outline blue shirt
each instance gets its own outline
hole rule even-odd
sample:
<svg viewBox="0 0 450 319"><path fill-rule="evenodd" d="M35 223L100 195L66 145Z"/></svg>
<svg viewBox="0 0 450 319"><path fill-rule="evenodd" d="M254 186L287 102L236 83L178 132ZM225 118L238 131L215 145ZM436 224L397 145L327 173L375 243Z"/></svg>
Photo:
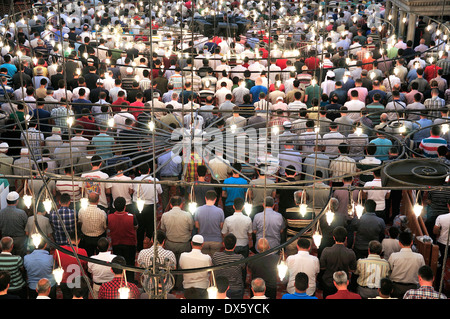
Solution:
<svg viewBox="0 0 450 319"><path fill-rule="evenodd" d="M35 249L32 253L24 256L24 266L26 270L27 274L27 280L29 289L35 290L37 285L38 281L43 278L47 278L50 282L53 287L56 283L56 282L52 273L54 260L47 250Z"/></svg>
<svg viewBox="0 0 450 319"><path fill-rule="evenodd" d="M234 204L234 199L240 197L244 199L247 188L229 187L223 187L222 190L227 192L227 197L225 202L225 206L233 206ZM223 183L224 185L229 184L238 184L243 185L248 184L247 180L241 177L235 178L237 177L230 177L226 179L225 179Z"/></svg>
<svg viewBox="0 0 450 319"><path fill-rule="evenodd" d="M161 177L173 177L177 176L181 173L182 169L181 159L176 155L172 152L170 151L162 155L157 158L157 164L160 169L159 171Z"/></svg>
<svg viewBox="0 0 450 319"><path fill-rule="evenodd" d="M205 242L209 241L218 242L222 242L221 225L224 221L224 213L222 209L214 205L204 205L199 207L198 207L194 217L194 221L199 222L199 228L198 233L204 237Z"/></svg>
<svg viewBox="0 0 450 319"><path fill-rule="evenodd" d="M259 95L262 91L263 92L267 95L268 92L267 87L260 85L254 85L250 90L250 94L252 95L252 99L253 99L252 103L255 103L259 101L260 100Z"/></svg>
<svg viewBox="0 0 450 319"><path fill-rule="evenodd" d="M433 121L429 119L423 118L425 119L420 119L416 122L422 129L415 132L413 136L413 140L417 142L419 142L423 140L424 138L428 138L430 135L430 131L431 127L428 127L432 125L433 125Z"/></svg>
<svg viewBox="0 0 450 319"><path fill-rule="evenodd" d="M296 292L292 294L284 294L282 297L282 299L318 299L318 298L314 296L310 296L305 293L300 293Z"/></svg>
<svg viewBox="0 0 450 319"><path fill-rule="evenodd" d="M114 144L114 138L104 133L100 133L92 138L91 142L95 147L97 155L101 156L103 160L104 159L108 159L114 156L113 155L112 147Z"/></svg>
<svg viewBox="0 0 450 319"><path fill-rule="evenodd" d="M5 63L1 65L0 68L5 68L7 69L7 73L11 78L17 71L17 67L13 64L9 63Z"/></svg>
<svg viewBox="0 0 450 319"><path fill-rule="evenodd" d="M385 138L377 138L373 140L372 139L371 143L374 143L377 147L376 151L374 155L378 160L384 161L389 159L389 150L392 146L392 142L389 139Z"/></svg>

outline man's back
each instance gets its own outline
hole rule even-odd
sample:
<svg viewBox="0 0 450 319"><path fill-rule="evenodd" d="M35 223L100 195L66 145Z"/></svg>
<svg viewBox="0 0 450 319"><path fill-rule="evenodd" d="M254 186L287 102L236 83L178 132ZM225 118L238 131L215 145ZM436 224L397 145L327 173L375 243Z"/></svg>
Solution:
<svg viewBox="0 0 450 319"><path fill-rule="evenodd" d="M347 272L356 269L356 257L354 252L350 249L344 246L344 244L334 244L333 246L324 248L320 257L320 265L321 269L325 269L323 274L322 279L329 287L333 286L333 279L332 277L334 272L339 270L343 270Z"/></svg>

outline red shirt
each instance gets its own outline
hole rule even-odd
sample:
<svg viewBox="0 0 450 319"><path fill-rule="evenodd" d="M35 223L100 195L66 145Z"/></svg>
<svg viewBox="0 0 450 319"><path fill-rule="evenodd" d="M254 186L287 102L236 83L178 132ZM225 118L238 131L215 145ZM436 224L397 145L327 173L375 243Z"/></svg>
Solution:
<svg viewBox="0 0 450 319"><path fill-rule="evenodd" d="M55 263L62 267L64 271L63 277L61 283L67 283L69 279L69 281L73 280L77 277L83 276L79 266L78 262L76 258L69 255L60 251L55 251L54 255ZM85 249L75 247L74 245L74 250L78 255L88 257ZM87 261L81 260L80 258L80 262L85 271L87 268ZM70 246L66 245L61 247L69 251L73 251ZM59 259L57 258L59 253ZM60 264L58 263L60 259Z"/></svg>
<svg viewBox="0 0 450 319"><path fill-rule="evenodd" d="M93 139L91 138L98 133L97 130L97 126L95 123L95 119L90 116L83 116L78 119L77 120L78 124L79 124L84 127L83 128L84 131L83 136L84 136L89 139Z"/></svg>
<svg viewBox="0 0 450 319"><path fill-rule="evenodd" d="M114 277L114 279L101 285L99 291L98 295L98 299L120 299L120 295L118 289L125 286L125 279L118 277ZM127 287L130 289L128 299L140 299L140 292L137 286L133 283L127 282Z"/></svg>
<svg viewBox="0 0 450 319"><path fill-rule="evenodd" d="M287 63L286 65L287 59L283 59L285 58L281 59L277 59L276 64L278 66L283 70L287 67Z"/></svg>
<svg viewBox="0 0 450 319"><path fill-rule="evenodd" d="M443 68L436 65L430 65L426 67L425 67L424 71L424 75L423 77L429 82L438 75L438 70Z"/></svg>
<svg viewBox="0 0 450 319"><path fill-rule="evenodd" d="M362 299L362 297L358 294L351 292L347 290L338 290L338 292L332 295L327 296L326 299Z"/></svg>
<svg viewBox="0 0 450 319"><path fill-rule="evenodd" d="M320 60L316 57L310 57L306 59L305 60L305 64L308 68L310 70L314 70L318 68L319 68L319 66Z"/></svg>
<svg viewBox="0 0 450 319"><path fill-rule="evenodd" d="M143 108L140 107L144 107L144 103L136 101L130 104L130 108L128 110L129 113L133 114L137 121L138 116L143 112ZM132 108L132 106L136 106L139 108Z"/></svg>
<svg viewBox="0 0 450 319"><path fill-rule="evenodd" d="M120 105L122 105L122 103L126 103L126 104L130 105L130 102L122 98L118 98L116 101L111 104L113 106L111 107L113 112L120 112L121 108L120 109Z"/></svg>
<svg viewBox="0 0 450 319"><path fill-rule="evenodd" d="M115 212L115 213L108 215L108 227L110 231L111 243L112 246L121 245L128 245L135 246L137 243L136 231L135 226L137 226L137 220L135 215L125 212Z"/></svg>

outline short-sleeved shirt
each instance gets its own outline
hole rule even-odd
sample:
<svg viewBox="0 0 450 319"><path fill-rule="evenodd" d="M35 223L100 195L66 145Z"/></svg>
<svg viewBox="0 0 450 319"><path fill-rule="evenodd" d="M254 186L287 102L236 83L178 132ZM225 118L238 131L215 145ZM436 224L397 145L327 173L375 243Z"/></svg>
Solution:
<svg viewBox="0 0 450 319"><path fill-rule="evenodd" d="M198 207L194 217L194 220L199 223L199 231L198 233L204 237L204 241L207 242L211 241L214 242L222 242L221 230L221 226L224 221L224 213L222 209L214 205L204 205L199 207Z"/></svg>
<svg viewBox="0 0 450 319"><path fill-rule="evenodd" d="M8 271L11 277L9 291L12 292L20 289L26 284L20 269L24 266L24 262L22 257L17 255L13 255L9 253L3 252L0 255L0 270L4 271Z"/></svg>
<svg viewBox="0 0 450 319"><path fill-rule="evenodd" d="M233 206L234 204L234 199L239 197L244 198L245 198L245 194L247 190L247 188L232 187L227 187L224 185L231 184L239 184L244 185L249 183L243 178L241 177L235 178L237 177L230 177L226 179L223 181L224 186L222 190L227 192L227 198L225 202L225 206Z"/></svg>
<svg viewBox="0 0 450 319"><path fill-rule="evenodd" d="M253 220L253 231L256 232L256 241L263 237L264 227L265 229L265 237L269 243L270 248L272 248L280 245L281 239L281 232L285 227L285 221L282 215L272 209L273 208L266 207L265 213L261 212L256 214Z"/></svg>
<svg viewBox="0 0 450 319"><path fill-rule="evenodd" d="M447 245L448 234L450 225L450 213L446 214L440 215L436 218L435 225L441 228L440 234L437 239L438 242L444 245Z"/></svg>
<svg viewBox="0 0 450 319"><path fill-rule="evenodd" d="M252 233L252 222L251 218L245 215L241 212L234 212L233 214L225 219L222 230L222 234L233 233L237 239L236 246L244 246L248 245L248 235Z"/></svg>

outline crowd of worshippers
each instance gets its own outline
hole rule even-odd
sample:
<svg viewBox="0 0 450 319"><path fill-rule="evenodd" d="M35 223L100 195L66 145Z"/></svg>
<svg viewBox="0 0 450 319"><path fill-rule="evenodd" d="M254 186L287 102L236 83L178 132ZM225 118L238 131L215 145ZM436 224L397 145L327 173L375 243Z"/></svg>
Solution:
<svg viewBox="0 0 450 319"><path fill-rule="evenodd" d="M48 31L45 16L59 15L53 7L43 5L29 29L20 22L8 29L0 53L1 104L0 169L3 184L9 186L8 206L0 211L1 248L0 263L11 275L1 274L2 294L33 298L43 290L55 298L57 285L67 298L88 296L88 287L72 291L66 270L59 286L51 273L54 261L58 261L64 269L77 263L69 254L57 253L44 239L36 249L31 238L36 231L34 218L51 241L69 250L75 245L79 254L122 265L151 267L155 238L161 265L167 257L173 270L217 265L258 254L284 243L299 229L288 221L299 219L297 197L304 198L312 217L327 205L331 186L365 186L361 192L337 189L331 194L336 218L331 225L321 219L322 243L316 248L310 236L291 243L285 250L289 270L283 292L284 298L312 297L320 290L323 297L401 298L437 295L432 287L440 273L430 274L422 256L414 250L412 238L401 210L402 191L370 189L381 185L381 165L407 157L430 158L448 166L448 118L450 61L443 42L441 35L419 20L418 39L405 41L402 36L389 48L384 41L386 35L371 25L363 10L355 13L356 6L344 6L341 12L330 8L329 45L320 50L306 45L311 31L284 35L276 25L272 34L255 30L234 38L214 37L189 43L183 54L166 50L180 46L179 35L160 32L162 41L150 47L145 31L150 28L148 16L135 10L136 3L129 1L120 14L104 11L98 16L91 5L83 8L77 2L61 9L62 24ZM276 128L280 150L267 149L255 159L236 160L235 150L198 154L194 148L180 153L172 150L171 135L178 128L205 130L213 127L224 133L232 127L236 134L251 128ZM248 288L252 295L276 298L280 283L276 273L280 251L249 262L215 271L220 296L242 299ZM146 297L133 272L82 261L96 298L116 298L122 277L126 275L134 298ZM425 191L427 231L444 252L448 230L448 189ZM185 298L203 298L210 283L210 272L175 275L174 286L185 292ZM132 29L117 17L125 13L136 19L130 47L124 48L114 38L94 40L95 24L113 25L116 30L127 33ZM349 214L348 203L361 197L366 209L361 219ZM275 187L278 183L310 180L298 189ZM32 193L37 213L24 206L22 196ZM308 13L299 22L299 30L318 13L310 5ZM191 187L172 187L172 181L195 182ZM51 197L55 205L48 214L42 202ZM373 266L380 270L373 282L367 270ZM42 179L46 175L59 174L60 179ZM195 211L189 212L188 202L197 203ZM88 207L81 207L81 198L88 198ZM185 2L183 9L192 10L192 2ZM243 210L246 203L253 205L250 213ZM405 266L404 255L414 259ZM285 57L296 48L298 55ZM335 267L345 265L344 274ZM267 16L258 23L267 25Z"/></svg>

